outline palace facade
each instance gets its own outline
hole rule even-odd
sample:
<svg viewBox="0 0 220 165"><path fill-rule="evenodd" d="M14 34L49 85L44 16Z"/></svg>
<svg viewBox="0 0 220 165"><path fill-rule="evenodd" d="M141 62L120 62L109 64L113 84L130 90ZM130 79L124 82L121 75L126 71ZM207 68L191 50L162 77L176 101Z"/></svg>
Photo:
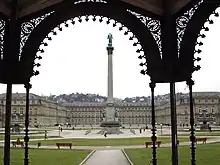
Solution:
<svg viewBox="0 0 220 165"><path fill-rule="evenodd" d="M44 97L39 96L34 94L30 94L30 127L38 126L47 127L53 126L56 124L64 124L68 123L74 126L99 126L102 120L102 113L105 108L105 103L77 103L79 102L72 103L68 103L62 104L48 100ZM194 92L193 94L194 96L195 124L199 124L205 121L212 124L220 125L220 92ZM149 103L116 103L115 107L119 113L119 120L123 126L144 125L151 123L151 107ZM25 93L14 93L12 96L12 114L11 123L13 124L17 123L24 124L25 118ZM177 121L178 125L189 125L190 119L189 98L187 94L183 94L177 98ZM156 123L170 124L170 105L168 100L165 104L163 100L163 103L156 105ZM4 128L5 110L5 94L0 94L0 126Z"/></svg>
<svg viewBox="0 0 220 165"><path fill-rule="evenodd" d="M30 94L30 110L29 114L30 126L51 126L55 124L56 123L66 123L67 114L66 107L63 105L58 104L55 102L50 101L45 99L44 98L34 94ZM12 95L11 120L11 124L23 124L24 126L25 118L26 95L25 93L24 93L13 93ZM6 96L6 95L1 93L0 98L0 109L1 118L0 120L2 128L4 125L5 114Z"/></svg>

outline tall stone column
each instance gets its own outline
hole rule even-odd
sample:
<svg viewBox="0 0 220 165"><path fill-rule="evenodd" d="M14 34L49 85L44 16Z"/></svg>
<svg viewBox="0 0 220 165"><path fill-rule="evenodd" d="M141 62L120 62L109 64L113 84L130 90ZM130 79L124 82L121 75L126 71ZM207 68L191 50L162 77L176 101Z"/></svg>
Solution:
<svg viewBox="0 0 220 165"><path fill-rule="evenodd" d="M107 84L108 86L106 107L104 112L103 115L103 120L100 126L102 127L102 131L98 133L103 133L103 131L109 134L118 134L123 133L119 130L120 124L118 121L118 113L116 109L114 104L113 93L113 52L114 48L112 44L112 38L113 40L112 34L109 34L108 37L108 44L107 48L108 56L108 80Z"/></svg>
<svg viewBox="0 0 220 165"><path fill-rule="evenodd" d="M106 116L105 117L105 121L109 122L116 121L115 118L115 111L113 95L113 52L114 48L112 44L113 37L111 33L109 34L108 35L108 45L106 49L107 49L108 57L108 72L107 77L108 75L107 81L108 79L107 83L108 87L107 88L107 105L105 111Z"/></svg>
<svg viewBox="0 0 220 165"><path fill-rule="evenodd" d="M113 98L113 53L114 47L112 45L112 34L109 34L108 36L109 42L107 47L108 55L108 83L107 81L108 85L108 91L107 100L107 104L112 104L114 103Z"/></svg>

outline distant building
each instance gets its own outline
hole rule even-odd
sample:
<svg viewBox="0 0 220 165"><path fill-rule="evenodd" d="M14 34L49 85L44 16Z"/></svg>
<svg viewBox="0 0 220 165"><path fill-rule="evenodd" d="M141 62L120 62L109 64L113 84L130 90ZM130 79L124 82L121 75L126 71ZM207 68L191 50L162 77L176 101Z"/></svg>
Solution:
<svg viewBox="0 0 220 165"><path fill-rule="evenodd" d="M39 126L53 126L56 124L63 124L68 123L74 126L99 126L103 118L102 113L105 108L106 103L84 103L80 102L70 103L59 103L52 101L48 100L44 97L39 96L34 94L30 94L30 127ZM200 124L204 122L208 122L210 124L215 124L220 125L220 92L194 92L194 108L195 124ZM119 120L123 126L129 127L132 126L143 126L151 123L151 107L149 103L128 103L116 102L116 107L119 113ZM25 93L14 93L12 96L12 114L11 123L13 124L17 123L24 124L25 114ZM177 98L177 121L178 125L190 125L190 116L189 99L188 94L183 94ZM169 100L166 99L164 102L163 100L155 107L156 111L156 123L170 124L170 107ZM5 109L5 94L0 94L0 126L4 127Z"/></svg>
<svg viewBox="0 0 220 165"><path fill-rule="evenodd" d="M70 104L66 104L66 106L68 110L71 114L69 114L70 118L72 119L70 122L71 124L76 126L79 125L97 125L99 126L103 118L102 113L105 109L106 104L102 103L68 103ZM149 124L151 119L150 116L150 108L149 104L139 103L117 103L115 106L119 113L119 120L122 125L134 125L132 124L140 125L144 125Z"/></svg>
<svg viewBox="0 0 220 165"><path fill-rule="evenodd" d="M29 111L30 118L29 116L30 122L30 126L52 126L57 123L66 123L67 119L67 114L66 107L62 105L60 105L55 102L50 101L42 98L39 96L34 94L30 94L30 113ZM12 102L11 123L12 125L16 123L19 124L24 124L25 120L25 116L26 94L24 93L13 93L12 96ZM4 94L0 94L0 112L1 116L0 123L1 121L1 126L4 126L5 113L6 95Z"/></svg>

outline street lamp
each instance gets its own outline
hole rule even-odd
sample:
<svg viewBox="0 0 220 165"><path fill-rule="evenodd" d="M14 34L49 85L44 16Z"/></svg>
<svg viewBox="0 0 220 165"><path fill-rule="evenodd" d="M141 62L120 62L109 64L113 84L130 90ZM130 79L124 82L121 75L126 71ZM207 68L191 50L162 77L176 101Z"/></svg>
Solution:
<svg viewBox="0 0 220 165"><path fill-rule="evenodd" d="M162 134L162 128L163 124L161 122L160 126L161 130L161 136Z"/></svg>

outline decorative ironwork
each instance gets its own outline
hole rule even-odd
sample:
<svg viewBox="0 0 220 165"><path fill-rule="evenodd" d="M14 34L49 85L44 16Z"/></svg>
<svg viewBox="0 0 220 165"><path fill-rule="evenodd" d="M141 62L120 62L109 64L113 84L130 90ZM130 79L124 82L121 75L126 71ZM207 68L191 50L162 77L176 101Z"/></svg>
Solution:
<svg viewBox="0 0 220 165"><path fill-rule="evenodd" d="M1 20L0 21L0 58L3 59L3 54L4 40L5 26L5 21Z"/></svg>
<svg viewBox="0 0 220 165"><path fill-rule="evenodd" d="M201 40L205 38L207 36L202 32L206 32L210 30L209 29L207 25L212 25L213 23L214 25L214 23L213 19L210 19L211 15L215 17L219 17L219 15L218 11L213 11L213 12L210 16L206 21L207 24L206 26L205 23L201 30L199 34L198 34L197 43L196 41L196 46L200 46L199 47L203 46L203 42ZM195 49L194 53L200 54L202 51L201 49ZM199 38L200 40L199 42L198 40Z"/></svg>
<svg viewBox="0 0 220 165"><path fill-rule="evenodd" d="M29 149L28 145L29 139L29 115L30 103L29 105L30 101L29 99L30 91L30 90L32 86L29 82L26 85L25 83L26 93L26 108L25 123L25 135L24 139L25 145L24 150L25 148L24 161L24 165L28 165L29 163L29 152L28 154Z"/></svg>
<svg viewBox="0 0 220 165"><path fill-rule="evenodd" d="M194 81L191 79L187 81L187 85L189 86L190 104L190 132L191 136L190 137L191 145L190 150L191 148L191 165L195 165L196 163L196 151L195 140L196 142L195 132L194 123L195 125L194 121L194 117L193 102L192 87L194 85Z"/></svg>
<svg viewBox="0 0 220 165"><path fill-rule="evenodd" d="M202 0L200 1L189 10L186 12L181 16L176 19L176 28L178 37L177 38L178 52L178 56L179 54L180 47L182 40L182 39L184 35L184 33L188 24L192 17L199 7L201 3L202 5L203 1L204 0Z"/></svg>
<svg viewBox="0 0 220 165"><path fill-rule="evenodd" d="M156 20L149 17L144 16L140 14L127 9L127 11L134 15L135 16L148 28L155 40L158 46L158 48L160 52L161 57L162 59L162 52L161 37L161 24L159 20Z"/></svg>
<svg viewBox="0 0 220 165"><path fill-rule="evenodd" d="M91 2L105 3L108 3L106 1L102 0L77 0L79 1L75 1L74 4L82 3Z"/></svg>
<svg viewBox="0 0 220 165"><path fill-rule="evenodd" d="M35 18L27 22L22 23L21 26L21 33L20 38L21 36L20 49L20 54L18 55L21 55L23 48L31 33L44 19L53 13L54 12L49 12L51 13L48 13L37 18Z"/></svg>
<svg viewBox="0 0 220 165"><path fill-rule="evenodd" d="M157 150L156 143L157 139L156 132L157 131L156 128L155 113L154 95L154 90L156 86L157 85L153 82L152 81L149 85L149 86L151 89L151 105L152 111L151 109L152 117L151 115L152 119L151 122L152 126L152 130L151 128L152 134L151 139L153 144L152 151L152 165L157 165L157 159L156 148Z"/></svg>
<svg viewBox="0 0 220 165"><path fill-rule="evenodd" d="M195 56L199 54L203 51L199 48L201 48L201 46L203 46L202 38L203 39L207 36L203 33L209 31L209 29L208 25L210 25L214 24L214 23L213 19L210 19L211 15L215 17L219 17L219 15L218 11L213 11L213 12L207 20L206 22L207 24L203 26L199 34L198 35L197 41L195 45L194 56L194 57L193 61L195 62L197 61L198 63L201 59L202 58L198 57ZM201 66L200 68L200 65L196 65L198 66L194 66L193 71L193 72L196 71L200 70Z"/></svg>
<svg viewBox="0 0 220 165"><path fill-rule="evenodd" d="M47 42L52 40L52 37L49 35L57 35L57 32L63 30L63 28L65 28L69 27L69 24L75 25L77 21L80 23L81 23L84 21L88 22L90 20L94 21L94 22L98 20L100 23L105 22L107 23L105 24L110 24L114 27L118 28L119 30L124 32L124 35L128 35L130 34L129 40L133 40L134 41L133 46L139 46L139 47L136 52L139 53L140 53L144 52L142 46L138 40L138 39L129 29L119 22L113 19L101 16L93 15L84 15L86 16L81 16L69 19L70 20L65 21L57 26L57 27L52 30L41 43L37 53L44 53L44 49L43 48L44 46L48 46L48 44ZM39 56L37 56L41 59L43 57Z"/></svg>

